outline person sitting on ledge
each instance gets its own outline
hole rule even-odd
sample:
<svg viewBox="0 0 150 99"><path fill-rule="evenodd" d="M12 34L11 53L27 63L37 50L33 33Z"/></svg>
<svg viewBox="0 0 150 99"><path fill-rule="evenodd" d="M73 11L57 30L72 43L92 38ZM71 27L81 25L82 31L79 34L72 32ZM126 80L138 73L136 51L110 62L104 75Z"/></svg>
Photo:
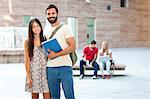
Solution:
<svg viewBox="0 0 150 99"><path fill-rule="evenodd" d="M101 45L101 48L98 55L97 62L99 64L101 72L102 79L105 79L105 76L103 72L105 65L106 67L107 73L106 74L106 78L109 79L110 79L110 69L112 58L112 52L110 48L109 50L108 43L107 41L103 41Z"/></svg>
<svg viewBox="0 0 150 99"><path fill-rule="evenodd" d="M93 42L92 40L90 45L85 47L83 51L83 57L81 61L80 62L80 79L84 78L84 66L83 68L84 65L89 66L93 66L94 68L94 74L92 78L95 79L97 79L97 72L99 68L99 67L96 61L95 61L97 57L98 52L98 48L96 46L96 41L93 40Z"/></svg>

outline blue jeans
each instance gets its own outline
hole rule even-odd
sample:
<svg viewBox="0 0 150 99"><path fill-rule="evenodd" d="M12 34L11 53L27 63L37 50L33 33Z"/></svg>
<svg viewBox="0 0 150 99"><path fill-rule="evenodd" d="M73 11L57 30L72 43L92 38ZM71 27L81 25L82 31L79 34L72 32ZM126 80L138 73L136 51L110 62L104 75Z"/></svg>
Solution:
<svg viewBox="0 0 150 99"><path fill-rule="evenodd" d="M104 75L103 70L104 72L104 68L106 65L107 74L105 75L110 75L110 64L111 66L110 58L105 58L101 60L100 60L99 64L100 66L101 74Z"/></svg>
<svg viewBox="0 0 150 99"><path fill-rule="evenodd" d="M60 83L62 83L62 88L64 91L64 92L66 99L75 99L74 92L73 83L72 68L69 66L63 66L59 67L47 67L47 73L48 83L51 95L53 99L60 99Z"/></svg>
<svg viewBox="0 0 150 99"><path fill-rule="evenodd" d="M84 76L84 67L82 66L86 65L86 62L83 60L81 60L80 63L80 75L83 74ZM95 60L92 65L94 68L94 75L97 76L97 73L99 69L99 66Z"/></svg>

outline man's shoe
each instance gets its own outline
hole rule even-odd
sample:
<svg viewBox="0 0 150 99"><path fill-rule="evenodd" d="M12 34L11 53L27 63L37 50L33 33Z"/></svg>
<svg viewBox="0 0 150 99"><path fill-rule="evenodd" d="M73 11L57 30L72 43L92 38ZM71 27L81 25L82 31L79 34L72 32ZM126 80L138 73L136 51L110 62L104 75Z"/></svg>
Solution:
<svg viewBox="0 0 150 99"><path fill-rule="evenodd" d="M84 77L84 75L82 73L79 78L79 79L83 79Z"/></svg>
<svg viewBox="0 0 150 99"><path fill-rule="evenodd" d="M97 79L98 77L94 75L92 78L93 79Z"/></svg>

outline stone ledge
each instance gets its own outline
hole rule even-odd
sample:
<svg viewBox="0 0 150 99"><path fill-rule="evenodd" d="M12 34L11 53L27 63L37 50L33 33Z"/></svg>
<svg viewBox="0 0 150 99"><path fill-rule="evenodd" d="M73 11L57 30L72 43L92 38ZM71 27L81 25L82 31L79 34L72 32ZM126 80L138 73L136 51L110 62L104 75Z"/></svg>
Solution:
<svg viewBox="0 0 150 99"><path fill-rule="evenodd" d="M117 70L125 70L126 66L125 64L119 63L115 63L114 67L112 64L111 69L112 71L112 69ZM73 70L79 70L79 66L78 65L74 65L76 66L73 66ZM93 70L93 67L86 67L86 70Z"/></svg>
<svg viewBox="0 0 150 99"><path fill-rule="evenodd" d="M23 63L24 61L24 50L22 49L3 49L5 50L0 50L0 63Z"/></svg>

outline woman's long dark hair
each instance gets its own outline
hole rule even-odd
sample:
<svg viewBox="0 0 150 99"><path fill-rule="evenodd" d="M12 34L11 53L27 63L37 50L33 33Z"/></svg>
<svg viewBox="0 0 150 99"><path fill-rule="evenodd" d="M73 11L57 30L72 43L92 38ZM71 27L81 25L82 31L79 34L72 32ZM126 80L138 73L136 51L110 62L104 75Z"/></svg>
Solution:
<svg viewBox="0 0 150 99"><path fill-rule="evenodd" d="M34 44L34 40L33 42L34 38L34 34L32 30L32 28L33 22L37 22L35 23L39 24L40 28L41 26L40 39L40 43L44 41L43 32L42 26L40 22L37 18L34 18L30 20L28 30L28 52L30 59L31 60L33 56L34 52L33 54Z"/></svg>

